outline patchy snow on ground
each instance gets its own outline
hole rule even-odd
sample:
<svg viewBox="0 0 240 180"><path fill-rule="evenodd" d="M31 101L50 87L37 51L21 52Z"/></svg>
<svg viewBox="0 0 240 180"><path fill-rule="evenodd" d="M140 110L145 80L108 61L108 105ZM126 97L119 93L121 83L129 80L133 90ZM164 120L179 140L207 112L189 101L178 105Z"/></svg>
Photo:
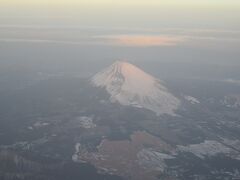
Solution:
<svg viewBox="0 0 240 180"><path fill-rule="evenodd" d="M75 162L79 162L79 155L81 144L80 143L76 143L75 146L75 152L72 156L72 160Z"/></svg>
<svg viewBox="0 0 240 180"><path fill-rule="evenodd" d="M81 143L76 143L75 146L75 151L73 155L72 156L72 161L77 162L85 163L89 161L90 163L91 161L89 160L93 159L98 160L105 160L103 155L99 154L98 152L94 153L89 153L85 146L80 144Z"/></svg>
<svg viewBox="0 0 240 180"><path fill-rule="evenodd" d="M82 117L78 117L77 119L80 125L80 127L87 129L94 128L96 127L96 124L93 123L93 119L90 117L84 116L80 116Z"/></svg>
<svg viewBox="0 0 240 180"><path fill-rule="evenodd" d="M26 127L30 130L33 130L33 127L31 126Z"/></svg>
<svg viewBox="0 0 240 180"><path fill-rule="evenodd" d="M142 149L141 151L137 153L137 156L139 165L140 165L145 168L148 169L159 171L163 172L166 167L167 167L164 161L166 159L173 159L174 157L170 155L154 151L155 150L149 149Z"/></svg>
<svg viewBox="0 0 240 180"><path fill-rule="evenodd" d="M236 151L239 153L235 155L234 154L232 155L234 159L240 160L240 140L232 140L224 138L223 141L223 143L229 147L230 147Z"/></svg>
<svg viewBox="0 0 240 180"><path fill-rule="evenodd" d="M199 104L200 102L197 98L190 96L184 96L184 98L192 104Z"/></svg>
<svg viewBox="0 0 240 180"><path fill-rule="evenodd" d="M72 156L72 160L75 162L79 162L84 163L87 161L83 160L83 158L81 157L83 157L88 153L86 149L79 143L76 143L75 146L75 152Z"/></svg>
<svg viewBox="0 0 240 180"><path fill-rule="evenodd" d="M222 104L227 107L232 108L240 108L240 95L227 95L229 96L224 96L224 98L221 102L221 104Z"/></svg>
<svg viewBox="0 0 240 180"><path fill-rule="evenodd" d="M224 138L223 140L224 144L225 144L234 148L240 151L240 140L232 140Z"/></svg>
<svg viewBox="0 0 240 180"><path fill-rule="evenodd" d="M230 147L227 146L219 142L211 140L207 140L202 143L198 144L193 144L186 146L177 146L178 150L178 151L183 152L188 152L192 153L198 157L202 159L206 158L204 157L209 157L214 156L218 154L224 154L228 156L235 157L235 158L237 157L239 153Z"/></svg>
<svg viewBox="0 0 240 180"><path fill-rule="evenodd" d="M48 126L50 124L46 122L35 122L33 125L34 128L40 128L46 126Z"/></svg>

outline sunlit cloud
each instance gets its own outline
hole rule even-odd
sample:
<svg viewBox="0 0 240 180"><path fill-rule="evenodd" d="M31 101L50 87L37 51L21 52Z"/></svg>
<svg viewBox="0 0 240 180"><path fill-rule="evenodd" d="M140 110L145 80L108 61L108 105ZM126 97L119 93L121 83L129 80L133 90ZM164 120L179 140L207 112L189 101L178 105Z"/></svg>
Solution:
<svg viewBox="0 0 240 180"><path fill-rule="evenodd" d="M105 41L110 44L115 45L121 46L138 47L160 46L175 46L184 41L184 38L180 37L162 36L144 35L117 35L115 36L108 36L104 37Z"/></svg>
<svg viewBox="0 0 240 180"><path fill-rule="evenodd" d="M235 51L238 46L239 48L240 40L240 30L229 30L207 29L170 28L154 29L119 27L94 27L73 26L41 25L34 25L2 24L0 27L0 42L11 43L17 42L32 43L64 44L75 45L109 46L116 47L163 47L186 46L206 48L225 48L226 44L233 46L230 50Z"/></svg>

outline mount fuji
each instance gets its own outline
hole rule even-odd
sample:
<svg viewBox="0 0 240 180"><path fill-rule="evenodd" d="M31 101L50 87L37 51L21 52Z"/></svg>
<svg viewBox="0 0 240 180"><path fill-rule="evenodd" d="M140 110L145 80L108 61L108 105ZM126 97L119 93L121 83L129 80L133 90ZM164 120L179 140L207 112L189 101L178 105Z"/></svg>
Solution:
<svg viewBox="0 0 240 180"><path fill-rule="evenodd" d="M117 102L125 106L131 106L139 108L144 108L150 110L154 112L158 115L166 114L171 115L176 115L175 112L178 108L180 104L180 100L170 93L161 80L155 78L134 65L127 62L121 61L116 61L116 62L102 71L98 73L92 77L91 82L95 87L99 87L104 89L109 93L111 102Z"/></svg>

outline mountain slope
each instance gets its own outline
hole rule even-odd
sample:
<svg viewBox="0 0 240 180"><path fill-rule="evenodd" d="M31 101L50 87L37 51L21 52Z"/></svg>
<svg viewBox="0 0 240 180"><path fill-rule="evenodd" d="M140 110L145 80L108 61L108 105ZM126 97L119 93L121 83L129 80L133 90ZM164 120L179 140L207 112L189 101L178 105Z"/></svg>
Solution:
<svg viewBox="0 0 240 180"><path fill-rule="evenodd" d="M179 107L180 101L170 93L168 92L167 88L162 85L161 81L146 73L137 67L127 62L118 61L113 64L102 71L96 74L91 80L94 86L104 88L110 95L110 100L113 102L118 102L122 105L127 105L142 108L148 109L157 113L158 115L163 114L167 114L174 115L174 111Z"/></svg>

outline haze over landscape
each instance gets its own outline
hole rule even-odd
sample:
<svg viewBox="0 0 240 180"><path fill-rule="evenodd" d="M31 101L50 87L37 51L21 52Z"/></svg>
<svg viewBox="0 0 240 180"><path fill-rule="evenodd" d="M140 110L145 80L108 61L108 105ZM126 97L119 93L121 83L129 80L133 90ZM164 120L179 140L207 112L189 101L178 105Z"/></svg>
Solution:
<svg viewBox="0 0 240 180"><path fill-rule="evenodd" d="M113 180L117 179L150 180L188 180L240 179L240 24L240 2L236 0L125 0L119 1L101 0L0 0L0 180L77 180L81 179L98 180L104 179Z"/></svg>

